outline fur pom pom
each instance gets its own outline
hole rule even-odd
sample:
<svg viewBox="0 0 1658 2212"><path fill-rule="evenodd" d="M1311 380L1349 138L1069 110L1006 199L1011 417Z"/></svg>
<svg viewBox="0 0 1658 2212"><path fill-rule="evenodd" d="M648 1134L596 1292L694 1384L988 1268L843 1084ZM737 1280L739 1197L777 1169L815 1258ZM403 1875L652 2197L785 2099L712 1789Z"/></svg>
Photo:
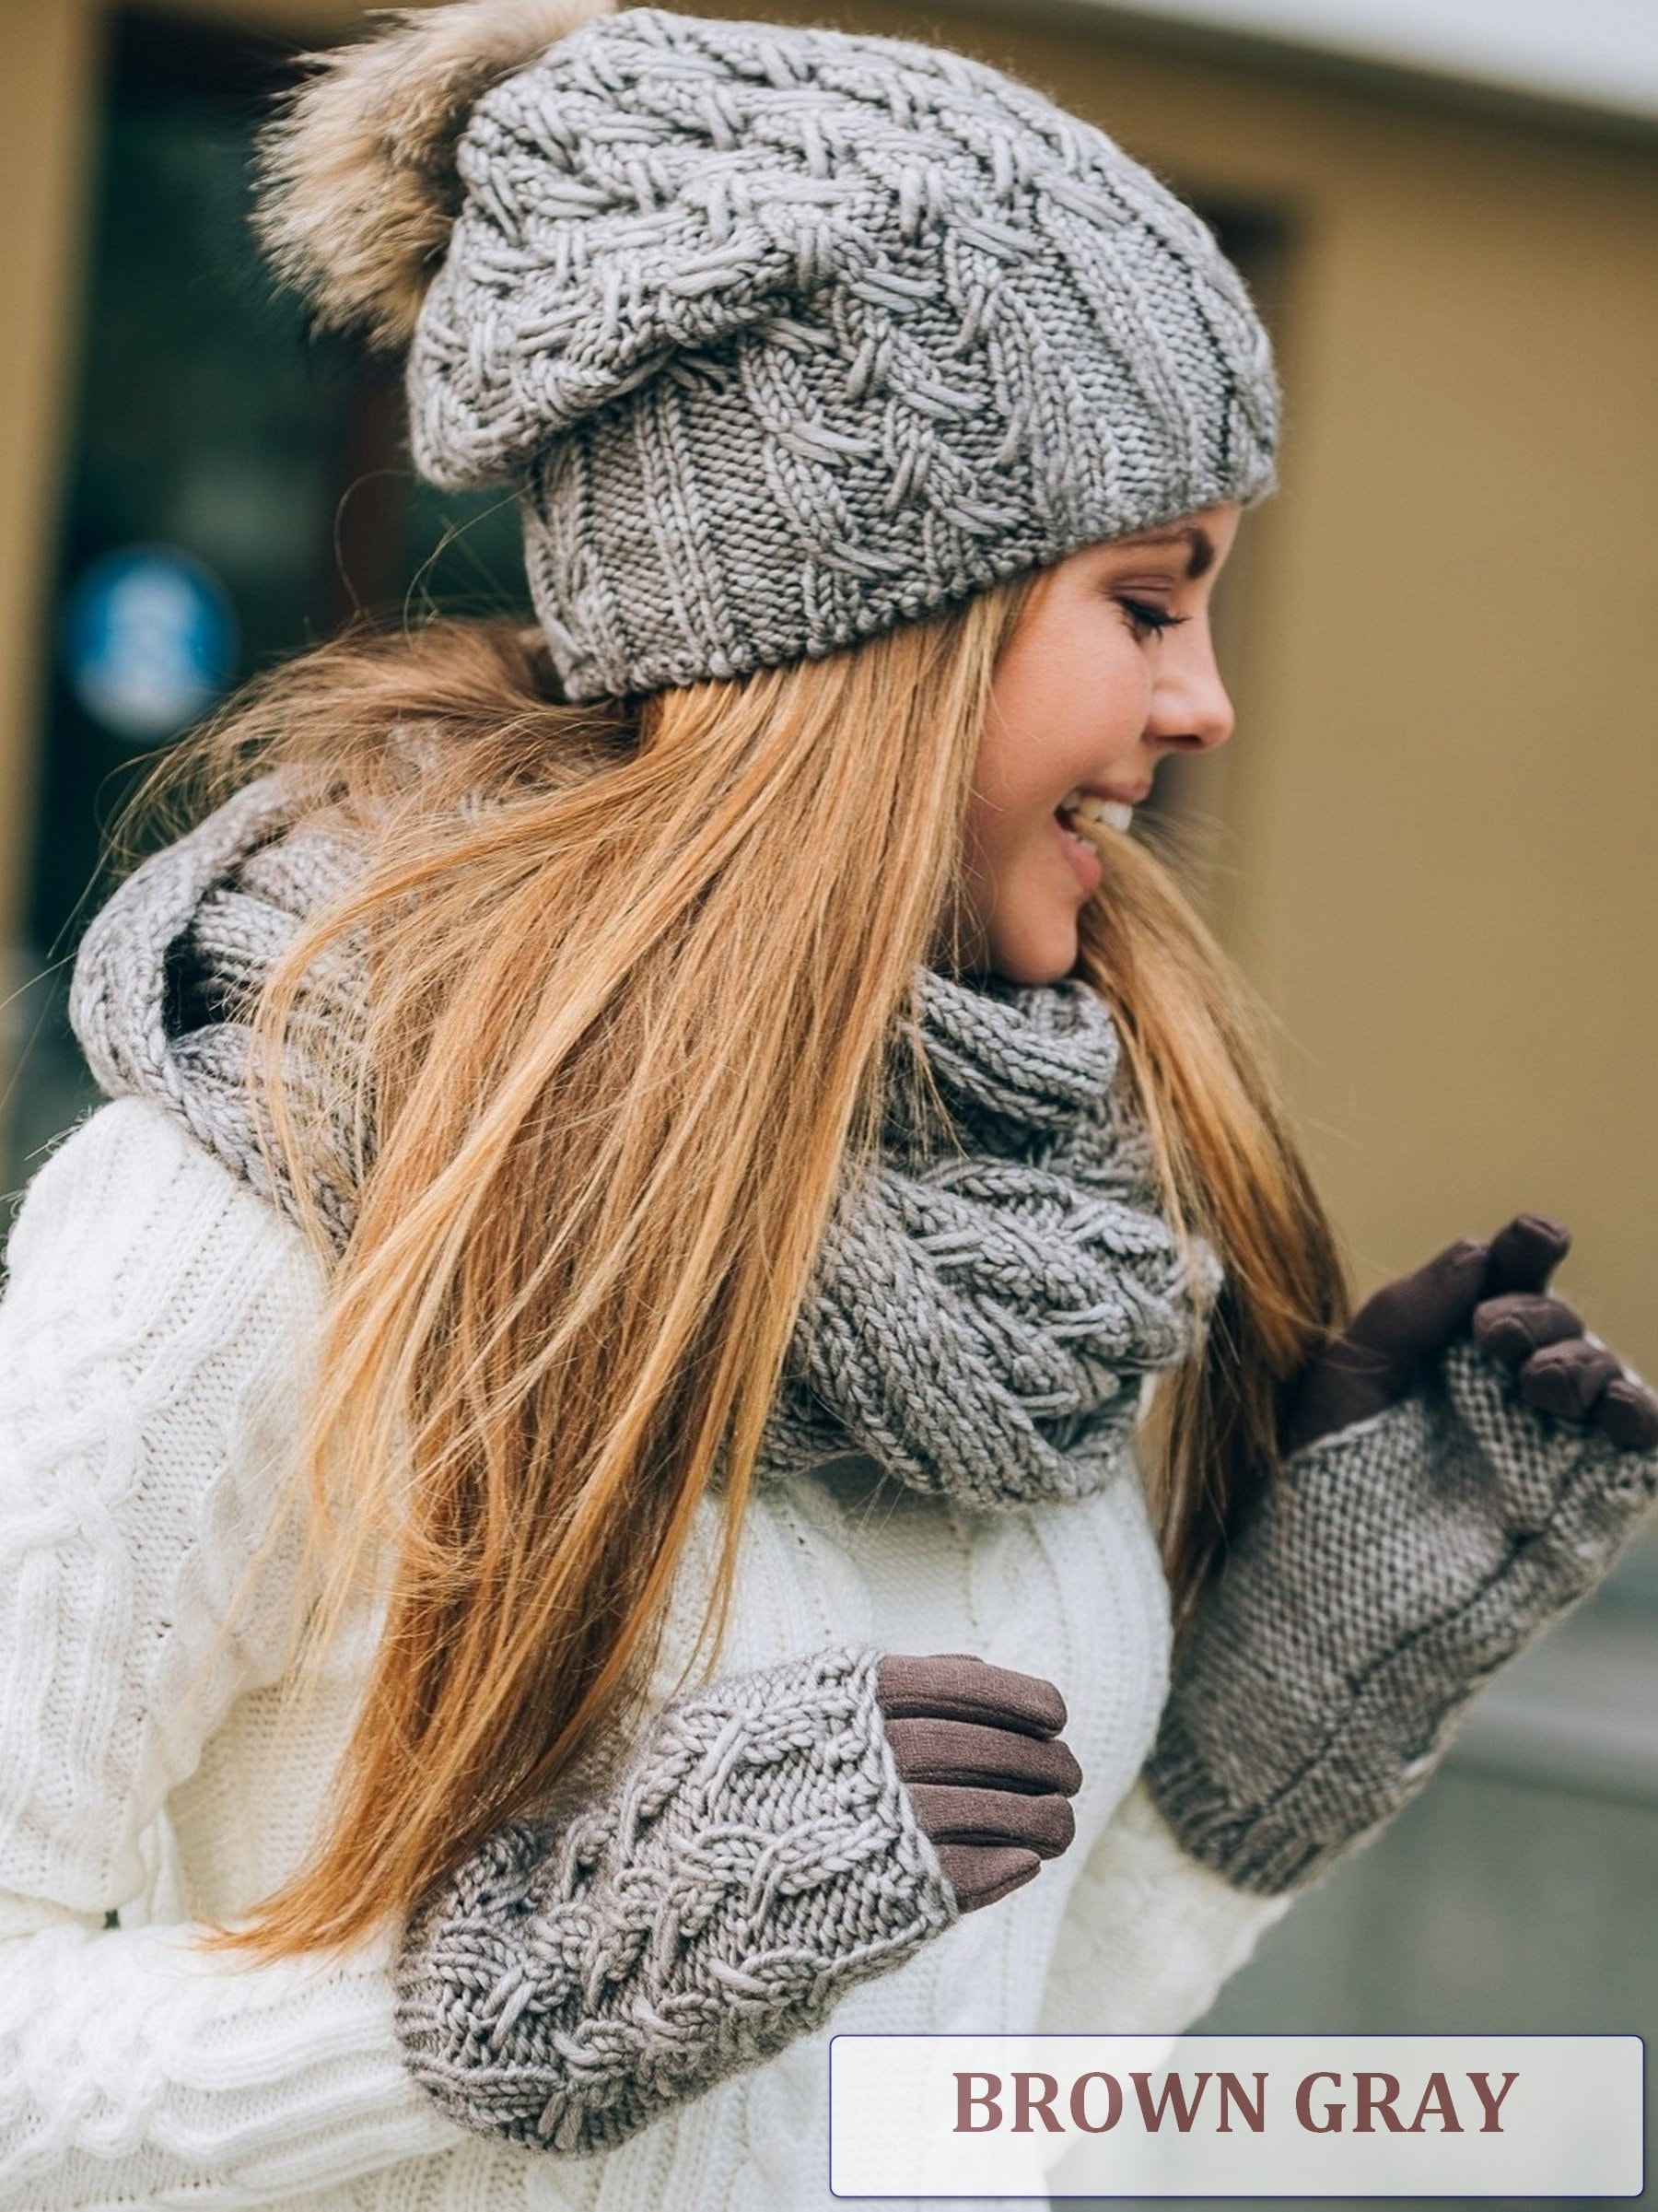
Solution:
<svg viewBox="0 0 1658 2212"><path fill-rule="evenodd" d="M263 138L258 232L279 275L308 296L324 326L359 329L388 350L406 347L459 206L456 147L473 104L489 89L587 21L610 11L614 0L456 0L450 5L384 11L385 29L376 38L312 58L314 72Z"/></svg>

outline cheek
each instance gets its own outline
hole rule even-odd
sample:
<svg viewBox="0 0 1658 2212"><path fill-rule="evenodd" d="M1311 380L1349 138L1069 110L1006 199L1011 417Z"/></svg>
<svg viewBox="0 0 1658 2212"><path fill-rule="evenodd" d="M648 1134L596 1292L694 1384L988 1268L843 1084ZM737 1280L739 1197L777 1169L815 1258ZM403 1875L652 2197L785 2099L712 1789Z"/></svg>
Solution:
<svg viewBox="0 0 1658 2212"><path fill-rule="evenodd" d="M1088 651L1032 653L1008 672L1010 681L998 686L998 717L981 750L974 783L986 802L1008 813L1045 815L1071 784L1098 778L1138 748L1151 711L1151 685L1145 660L1132 639L1107 635L1091 639Z"/></svg>
<svg viewBox="0 0 1658 2212"><path fill-rule="evenodd" d="M963 843L970 868L976 876L994 879L1014 843L1024 832L1021 813L1011 805L1006 793L976 786L970 799L965 816Z"/></svg>

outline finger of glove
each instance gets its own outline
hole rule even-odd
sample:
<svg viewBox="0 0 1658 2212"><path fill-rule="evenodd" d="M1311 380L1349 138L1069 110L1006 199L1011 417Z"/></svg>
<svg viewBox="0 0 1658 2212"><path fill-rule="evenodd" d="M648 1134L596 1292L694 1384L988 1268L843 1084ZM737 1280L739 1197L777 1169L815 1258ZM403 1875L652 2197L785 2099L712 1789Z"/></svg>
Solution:
<svg viewBox="0 0 1658 2212"><path fill-rule="evenodd" d="M986 1788L917 1784L908 1791L919 1824L935 1844L962 1843L1012 1846L1034 1851L1042 1859L1057 1857L1068 1848L1075 1836L1075 1818L1068 1799L1057 1794L1033 1795Z"/></svg>
<svg viewBox="0 0 1658 2212"><path fill-rule="evenodd" d="M1467 1325L1487 1279L1490 1248L1476 1240L1465 1239L1450 1246L1410 1274L1387 1284L1361 1307L1345 1332L1347 1341L1379 1358L1389 1376L1402 1389L1418 1365L1442 1349Z"/></svg>
<svg viewBox="0 0 1658 2212"><path fill-rule="evenodd" d="M1042 1863L1035 1852L1004 1846L982 1846L968 1844L944 1844L936 1853L961 1912L966 1914L999 1901L1036 1877Z"/></svg>
<svg viewBox="0 0 1658 2212"><path fill-rule="evenodd" d="M1489 1298L1517 1292L1540 1293L1546 1290L1550 1277L1570 1248L1571 1234L1564 1224L1540 1214L1527 1213L1516 1216L1492 1238L1483 1295Z"/></svg>
<svg viewBox="0 0 1658 2212"><path fill-rule="evenodd" d="M1549 1345L1582 1336L1582 1321L1564 1301L1547 1294L1514 1293L1483 1301L1475 1310L1472 1333L1478 1347L1515 1370L1535 1352Z"/></svg>
<svg viewBox="0 0 1658 2212"><path fill-rule="evenodd" d="M1658 1398L1651 1389L1620 1374L1605 1389L1595 1407L1594 1417L1603 1433L1621 1450L1649 1453L1658 1448Z"/></svg>
<svg viewBox="0 0 1658 2212"><path fill-rule="evenodd" d="M1083 1777L1070 1748L1058 1738L1038 1738L1003 1729L953 1720L928 1718L889 1721L887 1732L901 1774L906 1783L981 1785L1033 1793L1076 1794Z"/></svg>
<svg viewBox="0 0 1658 2212"><path fill-rule="evenodd" d="M1057 1735L1068 1718L1064 1698L1051 1681L957 1655L931 1656L887 1655L878 1663L876 1687L887 1720L930 1718L961 1720L1041 1737Z"/></svg>
<svg viewBox="0 0 1658 2212"><path fill-rule="evenodd" d="M1286 1446L1290 1452L1384 1410L1398 1396L1404 1385L1394 1382L1391 1363L1382 1356L1337 1340L1303 1373L1286 1427Z"/></svg>
<svg viewBox="0 0 1658 2212"><path fill-rule="evenodd" d="M1459 1333L1468 1322L1485 1278L1489 1252L1484 1245L1465 1239L1448 1247L1412 1274L1385 1286L1360 1308L1344 1334L1305 1371L1287 1427L1287 1445L1292 1451L1379 1412L1404 1396L1418 1368Z"/></svg>
<svg viewBox="0 0 1658 2212"><path fill-rule="evenodd" d="M1609 1385L1622 1375L1619 1363L1610 1352L1581 1336L1546 1347L1528 1359L1518 1374L1521 1395L1535 1407L1558 1418L1586 1420Z"/></svg>

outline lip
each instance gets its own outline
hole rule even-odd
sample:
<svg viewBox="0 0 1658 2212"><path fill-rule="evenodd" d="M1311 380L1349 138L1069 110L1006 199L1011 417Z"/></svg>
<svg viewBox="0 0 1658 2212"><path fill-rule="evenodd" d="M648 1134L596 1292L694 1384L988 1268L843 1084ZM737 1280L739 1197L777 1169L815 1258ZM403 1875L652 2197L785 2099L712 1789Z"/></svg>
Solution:
<svg viewBox="0 0 1658 2212"><path fill-rule="evenodd" d="M1152 786L1151 781L1144 781L1133 787L1115 787L1081 782L1068 786L1068 790L1075 790L1107 802L1137 806L1142 804L1150 796Z"/></svg>
<svg viewBox="0 0 1658 2212"><path fill-rule="evenodd" d="M1085 892L1092 894L1099 888L1103 877L1103 860L1092 843L1084 845L1063 828L1056 814L1053 820L1054 834L1063 851L1066 859Z"/></svg>

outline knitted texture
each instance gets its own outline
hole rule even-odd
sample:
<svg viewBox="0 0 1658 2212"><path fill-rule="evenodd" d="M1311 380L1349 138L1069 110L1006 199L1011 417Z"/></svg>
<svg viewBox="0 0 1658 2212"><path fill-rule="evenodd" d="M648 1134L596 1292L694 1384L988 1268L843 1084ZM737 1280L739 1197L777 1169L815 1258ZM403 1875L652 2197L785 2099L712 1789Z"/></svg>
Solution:
<svg viewBox="0 0 1658 2212"><path fill-rule="evenodd" d="M85 2212L89 2206L371 2212L641 2212L706 2206L823 2212L828 2066L812 2037L661 2120L611 2158L572 2160L456 2127L408 2074L394 2028L393 1934L333 1957L263 1964L196 1953L199 1919L236 1921L293 1875L322 1836L329 1785L361 1707L374 1621L345 1638L298 1712L282 1711L299 1544L267 1544L306 1380L305 1345L321 1318L325 1273L292 1225L154 1104L129 1098L95 1112L35 1172L11 1237L0 1321L0 2212ZM1270 1911L1185 1855L1162 1823L1136 1852L1133 1890L1087 1878L1152 1736L1167 1675L1167 1595L1138 1485L1130 1479L1055 1512L983 1519L913 1499L871 1515L867 1490L837 1479L764 1485L746 1512L726 1647L732 1671L752 1671L839 1640L881 1648L960 1649L1060 1679L1073 1705L1068 1735L1085 1771L1075 1845L1033 1884L853 1991L829 2025L892 2034L1034 2029L1054 1961L1106 1960L1081 2027L1164 2031L1190 2019ZM719 1532L710 1507L695 1533L683 1613L693 1635ZM226 1609L251 1571L256 1579L237 1634L220 1636ZM664 1693L687 1655L677 1640L665 1656Z"/></svg>
<svg viewBox="0 0 1658 2212"><path fill-rule="evenodd" d="M457 151L464 194L448 253L419 315L408 371L414 455L425 474L449 487L512 481L521 486L531 593L569 697L625 694L828 653L1092 543L1270 487L1277 405L1268 344L1240 281L1200 221L1103 134L998 71L945 50L877 36L691 17L643 6L588 23L481 99Z"/></svg>
<svg viewBox="0 0 1658 2212"><path fill-rule="evenodd" d="M1206 2014L1227 1980L1246 1960L1264 1931L1292 1909L1293 1895L1250 1896L1192 1858L1183 1913L1174 1922L1162 1907L1172 1836L1141 1776L1126 1795L1114 1816L1109 1832L1078 1878L1078 1895L1088 1900L1088 1912L1077 1916L1076 1939L1055 1957L1040 2022L1042 2033L1098 2035L1130 2016L1164 2031ZM1237 1914L1245 1898L1259 1917L1242 1925Z"/></svg>
<svg viewBox="0 0 1658 2212"><path fill-rule="evenodd" d="M261 1145L260 1119L249 1081L251 1003L307 917L345 894L361 861L344 840L312 828L301 838L286 838L292 816L279 778L266 776L244 787L184 837L146 860L106 903L86 932L73 977L69 1017L91 1071L108 1096L146 1096L163 1106L259 1194L294 1212L293 1193ZM343 1247L355 1212L343 1129L318 1162L311 1189L330 1235ZM348 1019L360 981L336 965L327 979L343 1019ZM287 1074L303 1081L303 1071L289 1059Z"/></svg>
<svg viewBox="0 0 1658 2212"><path fill-rule="evenodd" d="M951 1119L943 1131L898 1118L868 1177L844 1189L791 1340L785 1379L762 1446L762 1472L795 1473L838 1451L865 1450L908 1485L987 1511L1085 1494L1117 1472L1146 1375L1178 1363L1191 1347L1195 1302L1213 1282L1205 1254L1189 1262L1160 1211L1147 1141L1127 1095L1113 1017L1092 990L1074 981L1036 989L960 982L924 969L916 977L920 1037ZM70 1011L90 1066L106 1091L155 1099L251 1186L298 1214L293 1192L260 1151L256 1094L247 1083L250 1002L315 905L345 895L362 860L338 834L291 825L276 778L252 784L126 881L89 929L77 964ZM337 1246L348 1236L357 1200L343 1101L333 1116L306 1116L321 1139L308 1166L313 1194ZM317 982L324 1019L349 1024L362 981L347 959Z"/></svg>
<svg viewBox="0 0 1658 2212"><path fill-rule="evenodd" d="M1185 1847L1238 1884L1268 1894L1316 1877L1343 1850L1396 1813L1427 1782L1477 1687L1603 1578L1658 1491L1658 1456L1618 1450L1599 1431L1539 1413L1524 1402L1509 1373L1466 1340L1448 1351L1432 1377L1400 1403L1295 1453L1210 1588L1180 1665L1147 1779Z"/></svg>
<svg viewBox="0 0 1658 2212"><path fill-rule="evenodd" d="M875 1692L876 1654L847 1648L728 1679L671 1703L658 1715L619 1785L562 1823L518 1820L494 1832L412 1926L398 1971L398 2027L412 2072L450 2118L475 2130L570 2153L611 2148L664 2112L816 2028L847 1988L899 1965L956 1918L952 1896L899 1780Z"/></svg>
<svg viewBox="0 0 1658 2212"><path fill-rule="evenodd" d="M1138 1413L1141 1379L1185 1358L1192 1347L1195 1297L1214 1286L1200 1254L1198 1281L1158 1206L1148 1141L1123 1086L1115 1022L1092 989L1075 981L1041 988L965 984L926 969L918 975L919 1033L952 1124L947 1137L927 1141L913 1122L893 1129L864 1187L847 1194L830 1226L814 1286L794 1334L782 1392L762 1450L762 1467L789 1472L854 1445L907 1484L985 1511L1083 1494L1110 1477Z"/></svg>

